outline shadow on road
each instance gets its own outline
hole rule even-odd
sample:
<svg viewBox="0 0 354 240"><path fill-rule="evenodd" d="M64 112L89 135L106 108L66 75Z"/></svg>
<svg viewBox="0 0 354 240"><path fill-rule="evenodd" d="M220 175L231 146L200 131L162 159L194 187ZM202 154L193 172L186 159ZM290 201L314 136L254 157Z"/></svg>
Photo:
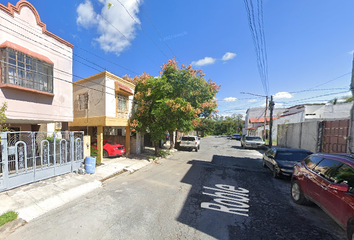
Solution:
<svg viewBox="0 0 354 240"><path fill-rule="evenodd" d="M254 180L251 176L256 175L266 179L267 171L261 165L260 159L254 158L248 158L214 155L211 162L200 160L192 160L187 163L193 165L180 182L192 185L192 187L177 220L178 221L206 234L210 235L217 239L230 239L230 236L235 236L235 230L232 225L237 217L240 221L245 221L248 217L218 211L214 211L207 209L201 207L202 203L212 203L214 198L204 193L205 187L214 188L217 184L234 186L236 189L240 188L244 188L250 184ZM239 180L241 176L250 176L249 178L243 177L244 179L241 183Z"/></svg>

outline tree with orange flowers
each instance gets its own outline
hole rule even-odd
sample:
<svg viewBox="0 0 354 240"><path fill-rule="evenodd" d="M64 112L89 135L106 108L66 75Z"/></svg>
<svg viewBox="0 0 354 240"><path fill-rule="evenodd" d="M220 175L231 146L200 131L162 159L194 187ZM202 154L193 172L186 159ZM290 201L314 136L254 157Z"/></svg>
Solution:
<svg viewBox="0 0 354 240"><path fill-rule="evenodd" d="M161 67L160 77L155 78L146 74L131 79L124 77L126 79L136 83L135 94L135 98L136 107L130 124L132 131L136 131L150 134L155 147L155 154L159 155L159 141L165 139L165 131L170 132L171 148L173 148L173 132L177 130L187 132L198 126L201 118L209 117L212 113L216 111L217 104L214 98L220 87L210 80L206 81L201 70L195 70L190 66L183 65L178 69L176 61L171 59Z"/></svg>

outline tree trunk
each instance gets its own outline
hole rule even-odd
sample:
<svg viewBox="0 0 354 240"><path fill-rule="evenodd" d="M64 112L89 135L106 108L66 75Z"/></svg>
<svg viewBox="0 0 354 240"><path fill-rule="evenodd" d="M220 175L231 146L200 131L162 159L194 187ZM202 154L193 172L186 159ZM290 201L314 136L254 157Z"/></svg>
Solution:
<svg viewBox="0 0 354 240"><path fill-rule="evenodd" d="M170 142L170 149L174 149L174 140L173 135L174 131L169 131L169 136L170 134L169 138Z"/></svg>
<svg viewBox="0 0 354 240"><path fill-rule="evenodd" d="M177 145L178 138L178 131L176 129L175 134L175 142ZM177 146L177 147L178 147L179 146Z"/></svg>
<svg viewBox="0 0 354 240"><path fill-rule="evenodd" d="M159 144L158 142L153 142L153 143L155 150L155 156L159 156L160 155Z"/></svg>

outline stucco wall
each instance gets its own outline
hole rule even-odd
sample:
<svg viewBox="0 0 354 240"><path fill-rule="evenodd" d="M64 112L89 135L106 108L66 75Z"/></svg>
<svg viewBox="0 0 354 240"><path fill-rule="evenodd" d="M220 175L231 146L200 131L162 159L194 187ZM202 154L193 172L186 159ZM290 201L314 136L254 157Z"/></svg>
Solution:
<svg viewBox="0 0 354 240"><path fill-rule="evenodd" d="M87 117L87 110L79 110L79 95L82 94L88 93L89 102L89 106L88 117L103 116L105 115L105 85L105 81L104 77L103 77L87 82L80 82L79 84L83 86L74 85L73 89L74 113L74 117L77 118Z"/></svg>
<svg viewBox="0 0 354 240"><path fill-rule="evenodd" d="M54 97L42 95L37 93L28 92L19 90L0 88L0 102L8 102L8 110L6 114L8 118L8 122L15 123L17 122L34 124L44 122L70 122L73 120L72 83L72 48L58 40L42 32L42 27L37 25L35 12L28 7L30 3L24 3L20 9L20 14L14 13L14 18L0 9L0 24L7 27L0 26L0 44L9 41L36 53L44 56L50 59L54 64L54 68L53 89ZM46 27L51 30L51 25Z"/></svg>
<svg viewBox="0 0 354 240"><path fill-rule="evenodd" d="M313 121L311 122L307 122L288 124L284 124L278 125L278 129L277 144L279 147L294 148L300 148L308 150L315 152L317 151L318 133L318 129L319 121Z"/></svg>

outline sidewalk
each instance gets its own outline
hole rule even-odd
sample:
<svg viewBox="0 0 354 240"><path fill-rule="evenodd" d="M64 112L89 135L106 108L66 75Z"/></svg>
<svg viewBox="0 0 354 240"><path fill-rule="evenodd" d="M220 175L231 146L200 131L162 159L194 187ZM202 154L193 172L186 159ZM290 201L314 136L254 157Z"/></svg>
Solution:
<svg viewBox="0 0 354 240"><path fill-rule="evenodd" d="M19 215L17 220L0 227L0 240L3 234L10 233L11 230L24 224L46 213L98 188L102 188L102 182L118 174L125 172L133 172L144 167L153 162L152 160L148 160L148 156L152 156L155 150L146 147L144 153L137 155L130 155L126 157L112 158L104 158L101 166L96 167L94 174L87 174L81 175L74 173L70 173L26 185L0 193L0 215L12 210L18 213Z"/></svg>

